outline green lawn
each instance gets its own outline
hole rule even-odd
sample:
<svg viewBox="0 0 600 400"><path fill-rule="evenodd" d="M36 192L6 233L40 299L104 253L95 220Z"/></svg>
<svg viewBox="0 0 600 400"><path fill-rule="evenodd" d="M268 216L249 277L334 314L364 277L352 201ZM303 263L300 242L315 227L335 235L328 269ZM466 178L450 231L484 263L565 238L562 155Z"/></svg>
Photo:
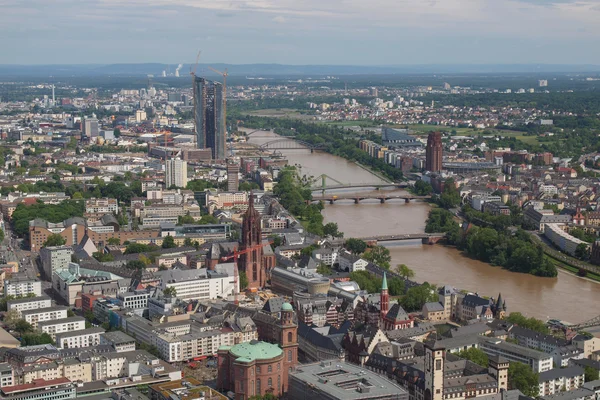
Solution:
<svg viewBox="0 0 600 400"><path fill-rule="evenodd" d="M490 128L484 129L462 128L438 125L427 125L417 124L415 125L408 125L409 129L416 132L417 135L423 135L431 131L437 130L449 132L456 131L457 135L466 136L474 136L483 135L484 131L492 133L490 134L506 137L515 137L516 139L532 145L539 144L537 136L524 136L522 131L500 130Z"/></svg>

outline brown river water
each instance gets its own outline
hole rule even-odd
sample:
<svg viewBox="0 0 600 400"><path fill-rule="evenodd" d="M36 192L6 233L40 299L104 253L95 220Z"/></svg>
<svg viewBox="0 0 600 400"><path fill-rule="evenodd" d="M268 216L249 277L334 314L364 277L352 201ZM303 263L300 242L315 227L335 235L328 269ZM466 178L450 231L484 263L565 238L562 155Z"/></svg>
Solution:
<svg viewBox="0 0 600 400"><path fill-rule="evenodd" d="M416 272L415 280L421 282L425 281L439 285L450 285L495 298L500 292L506 301L509 312L516 311L541 319L554 318L574 323L582 322L600 314L600 284L589 281L561 271L557 278L539 278L531 275L511 272L466 257L457 249L440 245L423 245L418 241L405 241L386 244L392 254L392 265L404 263ZM392 200L380 205L379 200L369 200L356 204L350 200L338 201L333 205L326 204L323 214L326 222L336 222L346 237L362 237L391 234L419 233L423 232L429 209L425 202L412 202L407 204L402 200ZM381 179L361 167L342 158L319 152L311 153L307 150L280 150L288 159L290 165L300 165L302 174L316 177L325 174L345 184L382 183ZM261 144L279 137L271 132L258 132L250 137L249 143ZM347 194L359 191L369 193L374 188L329 191L328 194ZM399 189L389 189L400 193Z"/></svg>

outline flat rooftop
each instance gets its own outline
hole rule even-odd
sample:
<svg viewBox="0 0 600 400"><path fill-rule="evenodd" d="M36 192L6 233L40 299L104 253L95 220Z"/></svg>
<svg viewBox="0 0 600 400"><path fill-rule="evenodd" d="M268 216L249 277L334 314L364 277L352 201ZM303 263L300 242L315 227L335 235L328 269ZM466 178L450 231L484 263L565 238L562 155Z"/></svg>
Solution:
<svg viewBox="0 0 600 400"><path fill-rule="evenodd" d="M290 379L300 380L306 384L313 385L316 389L326 393L336 398L345 400L387 397L404 398L408 398L408 394L406 390L394 382L380 375L361 367L343 362L337 362L325 361L320 363L308 364L299 366L296 371L290 374Z"/></svg>

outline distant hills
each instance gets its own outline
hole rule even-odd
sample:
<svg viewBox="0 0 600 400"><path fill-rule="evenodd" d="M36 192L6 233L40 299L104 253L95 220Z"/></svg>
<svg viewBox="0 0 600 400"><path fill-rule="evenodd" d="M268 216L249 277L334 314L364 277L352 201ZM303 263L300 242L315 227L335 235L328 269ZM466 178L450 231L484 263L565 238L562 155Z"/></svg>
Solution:
<svg viewBox="0 0 600 400"><path fill-rule="evenodd" d="M402 74L509 74L524 73L528 74L543 73L600 73L600 65L544 64L479 64L475 65L461 64L446 64L375 66L328 65L294 65L272 64L224 64L216 63L209 65L219 70L227 68L230 75L254 77L277 76L297 76L316 77L330 75L379 75ZM16 76L25 77L58 77L81 76L140 76L153 75L157 78L161 76L163 70L173 73L178 65L155 63L141 63L129 64L52 65L14 65L4 64L0 65L0 77ZM208 64L199 64L197 73L217 75L208 71ZM180 77L189 77L190 64L184 64L180 71Z"/></svg>

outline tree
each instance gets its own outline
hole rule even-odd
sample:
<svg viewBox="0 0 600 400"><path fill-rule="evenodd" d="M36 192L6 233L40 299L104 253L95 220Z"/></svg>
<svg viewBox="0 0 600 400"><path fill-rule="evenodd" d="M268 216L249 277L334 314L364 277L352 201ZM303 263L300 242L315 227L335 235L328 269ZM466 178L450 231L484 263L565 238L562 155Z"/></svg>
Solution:
<svg viewBox="0 0 600 400"><path fill-rule="evenodd" d="M331 275L332 273L333 272L331 267L327 265L323 264L320 264L317 268L317 273L324 275Z"/></svg>
<svg viewBox="0 0 600 400"><path fill-rule="evenodd" d="M168 297L176 297L177 293L176 288L172 286L170 287L168 287L163 290L163 294Z"/></svg>
<svg viewBox="0 0 600 400"><path fill-rule="evenodd" d="M165 249L173 248L177 247L177 244L175 242L173 237L169 235L164 238L162 244L162 248Z"/></svg>
<svg viewBox="0 0 600 400"><path fill-rule="evenodd" d="M353 238L348 238L350 239L347 239L344 246L348 250L354 254L361 254L365 251L367 247L367 243L362 240Z"/></svg>
<svg viewBox="0 0 600 400"><path fill-rule="evenodd" d="M120 238L112 237L114 238L109 238L107 242L109 246L110 245L120 245L121 243Z"/></svg>
<svg viewBox="0 0 600 400"><path fill-rule="evenodd" d="M0 229L0 242L3 242L5 237L5 235L4 230Z"/></svg>
<svg viewBox="0 0 600 400"><path fill-rule="evenodd" d="M578 244L575 250L575 257L576 257L582 260L587 260L589 257L590 253L590 249L588 244L584 243L579 243L581 244Z"/></svg>
<svg viewBox="0 0 600 400"><path fill-rule="evenodd" d="M511 312L506 319L509 323L515 324L522 327L545 334L549 334L549 330L546 324L541 320L532 317L528 318L524 316L519 312Z"/></svg>
<svg viewBox="0 0 600 400"><path fill-rule="evenodd" d="M410 288L406 293L406 294L400 301L400 303L405 310L409 312L416 311L420 311L425 303L430 302L434 302L438 301L437 287L426 282L421 285Z"/></svg>
<svg viewBox="0 0 600 400"><path fill-rule="evenodd" d="M28 322L22 319L21 319L16 322L14 330L22 334L29 332L33 332L33 326Z"/></svg>
<svg viewBox="0 0 600 400"><path fill-rule="evenodd" d="M115 128L113 131L114 137L116 138L120 138L121 134L121 130L119 128Z"/></svg>
<svg viewBox="0 0 600 400"><path fill-rule="evenodd" d="M385 269L389 269L390 267L391 258L390 251L386 247L380 246L375 246L368 251L364 253L362 257L366 260L371 262Z"/></svg>
<svg viewBox="0 0 600 400"><path fill-rule="evenodd" d="M178 219L177 225L190 224L194 224L196 221L189 213L183 216L179 216Z"/></svg>
<svg viewBox="0 0 600 400"><path fill-rule="evenodd" d="M60 246L62 246L66 244L66 240L59 234L50 234L47 238L45 242L43 243L43 247Z"/></svg>
<svg viewBox="0 0 600 400"><path fill-rule="evenodd" d="M22 336L21 341L21 346L29 346L45 344L52 344L54 343L51 336L46 332L40 334L36 333L29 333Z"/></svg>
<svg viewBox="0 0 600 400"><path fill-rule="evenodd" d="M584 382L588 382L600 379L599 378L599 371L596 369L590 366L585 366L584 369L585 373L585 377Z"/></svg>
<svg viewBox="0 0 600 400"><path fill-rule="evenodd" d="M468 348L470 349L460 351L457 356L471 361L479 365L487 368L489 363L488 357L485 352L479 349L475 348Z"/></svg>
<svg viewBox="0 0 600 400"><path fill-rule="evenodd" d="M533 372L533 371L528 365L517 362L511 362L508 371L508 381L509 389L519 389L524 395L532 397L537 397L539 390L538 374Z"/></svg>
<svg viewBox="0 0 600 400"><path fill-rule="evenodd" d="M152 251L155 247L156 246L145 245L147 244L135 243L132 243L128 244L125 250L124 254L131 254L142 253Z"/></svg>
<svg viewBox="0 0 600 400"><path fill-rule="evenodd" d="M247 287L249 283L246 273L244 271L240 271L239 274L240 283L239 281L240 289L240 291L245 290Z"/></svg>
<svg viewBox="0 0 600 400"><path fill-rule="evenodd" d="M95 251L92 255L97 261L102 262L107 262L114 261L114 257L113 255L109 253L105 253L98 251L96 253Z"/></svg>
<svg viewBox="0 0 600 400"><path fill-rule="evenodd" d="M83 196L81 192L74 192L72 196L72 199L75 200L79 200L83 199Z"/></svg>
<svg viewBox="0 0 600 400"><path fill-rule="evenodd" d="M333 237L335 238L339 238L343 237L343 233L339 232L337 223L331 222L326 224L323 227L323 231L324 235Z"/></svg>
<svg viewBox="0 0 600 400"><path fill-rule="evenodd" d="M128 261L126 265L126 268L131 269L138 269L140 270L145 268L146 266L146 265L143 261L139 260L130 260L132 261Z"/></svg>
<svg viewBox="0 0 600 400"><path fill-rule="evenodd" d="M67 312L67 317L74 317L75 315L74 311L72 309L68 309Z"/></svg>
<svg viewBox="0 0 600 400"><path fill-rule="evenodd" d="M414 277L415 276L415 272L406 265L404 264L398 264L396 267L396 271L399 275L405 279L409 279Z"/></svg>
<svg viewBox="0 0 600 400"><path fill-rule="evenodd" d="M215 216L206 214L208 215L206 215L202 216L200 220L197 222L201 225L212 224L218 224L220 221Z"/></svg>

